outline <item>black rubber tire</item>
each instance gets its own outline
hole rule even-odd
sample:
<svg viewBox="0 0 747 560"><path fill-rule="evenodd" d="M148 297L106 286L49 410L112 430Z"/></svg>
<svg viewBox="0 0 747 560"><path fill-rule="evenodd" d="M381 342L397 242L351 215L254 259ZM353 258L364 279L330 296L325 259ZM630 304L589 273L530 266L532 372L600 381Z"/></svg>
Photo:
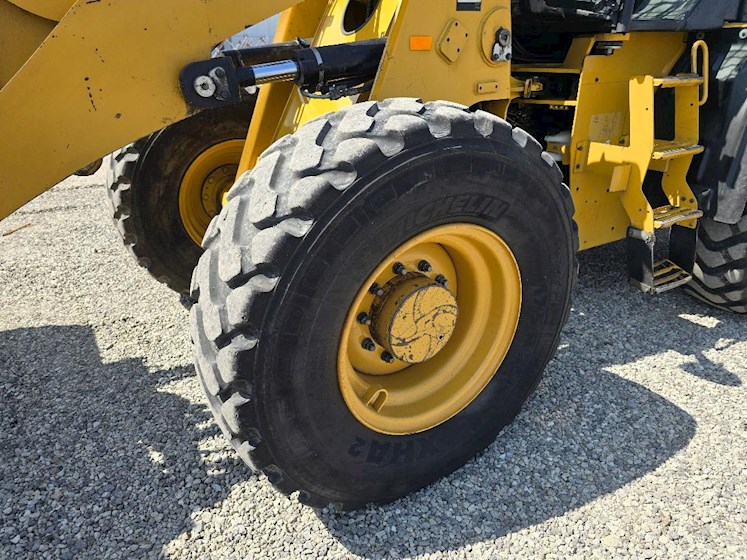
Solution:
<svg viewBox="0 0 747 560"><path fill-rule="evenodd" d="M207 231L204 254L193 276L191 324L197 357L197 369L218 424L244 460L285 494L297 492L299 501L317 507L359 508L368 503L388 502L427 485L453 471L489 445L522 408L556 349L561 329L568 316L576 273L577 233L570 194L555 163L529 135L492 115L445 102L424 103L413 99L363 103L314 120L270 147L253 171L242 176L229 194L229 204ZM336 366L339 337L347 310L361 285L385 256L412 236L438 225L467 221L495 230L510 246L519 262L524 286L522 313L515 341L498 373L474 402L454 418L424 433L410 436L387 436L369 430L353 417L340 395Z"/></svg>
<svg viewBox="0 0 747 560"><path fill-rule="evenodd" d="M136 141L112 154L107 181L107 192L114 223L125 245L141 266L147 269L152 276L180 294L188 295L191 275L203 251L185 231L179 212L178 199L181 180L190 164L206 149L218 143L228 140L245 138L254 108L254 100L242 104L203 112Z"/></svg>
<svg viewBox="0 0 747 560"><path fill-rule="evenodd" d="M693 273L693 280L684 288L688 293L714 307L741 314L747 314L747 214L736 224L732 225L720 223L708 218L701 219L699 235L696 251L696 262Z"/></svg>

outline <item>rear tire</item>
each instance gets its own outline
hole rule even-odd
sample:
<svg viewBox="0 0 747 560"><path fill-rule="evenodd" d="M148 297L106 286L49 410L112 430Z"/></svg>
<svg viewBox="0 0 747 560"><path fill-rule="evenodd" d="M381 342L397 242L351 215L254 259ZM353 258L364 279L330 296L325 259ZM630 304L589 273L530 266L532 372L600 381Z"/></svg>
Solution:
<svg viewBox="0 0 747 560"><path fill-rule="evenodd" d="M741 314L747 314L747 214L736 224L732 225L720 223L708 218L701 220L699 236L696 252L696 262L693 273L693 281L684 288L688 293L714 307Z"/></svg>
<svg viewBox="0 0 747 560"><path fill-rule="evenodd" d="M254 107L254 101L244 104L203 112L137 141L112 154L108 177L108 195L114 223L126 247L139 263L156 279L182 295L188 295L191 276L203 250L187 232L179 209L179 193L181 181L190 165L206 150L223 142L245 139Z"/></svg>
<svg viewBox="0 0 747 560"><path fill-rule="evenodd" d="M207 231L204 254L193 278L192 336L196 346L198 372L217 422L243 459L285 494L297 493L300 501L320 508L331 503L346 510L390 501L427 485L457 469L492 442L501 429L513 419L536 386L549 359L555 353L561 329L568 315L576 271L577 237L570 194L555 163L529 135L492 115L445 102L424 103L409 98L365 103L314 120L270 147L253 171L242 176L229 194L230 203ZM523 295L520 320L507 355L483 391L458 414L421 433L391 436L368 428L356 419L344 401L338 381L338 347L349 307L371 273L396 247L425 231L445 224L475 224L500 236L511 248L521 272Z"/></svg>

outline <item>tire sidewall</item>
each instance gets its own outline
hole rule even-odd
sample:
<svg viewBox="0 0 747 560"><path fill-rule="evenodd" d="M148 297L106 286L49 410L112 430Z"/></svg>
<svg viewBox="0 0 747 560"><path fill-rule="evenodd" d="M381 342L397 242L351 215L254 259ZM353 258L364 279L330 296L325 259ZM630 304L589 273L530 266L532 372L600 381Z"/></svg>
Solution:
<svg viewBox="0 0 747 560"><path fill-rule="evenodd" d="M479 138L451 138L405 152L363 175L346 193L337 196L296 249L272 297L253 367L259 430L275 459L301 487L346 504L391 500L426 485L456 469L488 445L515 416L539 380L555 348L568 308L574 270L572 221L565 208L555 171L514 142ZM483 226L501 236L513 251L520 268L523 285L522 311L515 340L504 362L484 391L459 415L433 429L411 436L387 436L368 429L356 420L343 401L337 379L337 355L339 339L348 309L359 289L384 257L409 239L432 228L451 223L469 223Z"/></svg>
<svg viewBox="0 0 747 560"><path fill-rule="evenodd" d="M209 148L225 141L245 138L253 109L253 103L202 113L171 126L154 135L138 161L132 180L131 192L132 216L139 245L138 251L151 261L155 260L173 284L179 284L178 291L187 292L193 270L203 251L192 239L185 229L179 209L179 190L180 184L188 169L199 155Z"/></svg>

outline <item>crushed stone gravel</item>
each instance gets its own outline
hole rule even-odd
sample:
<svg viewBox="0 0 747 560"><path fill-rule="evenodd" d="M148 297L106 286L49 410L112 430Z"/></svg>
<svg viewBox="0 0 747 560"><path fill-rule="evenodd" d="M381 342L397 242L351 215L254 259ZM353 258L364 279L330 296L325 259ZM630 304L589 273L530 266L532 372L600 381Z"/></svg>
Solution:
<svg viewBox="0 0 747 560"><path fill-rule="evenodd" d="M0 234L30 224L0 239L0 559L158 558L186 559L347 558L507 558L747 558L747 319L710 309L679 292L654 299L626 287L623 246L615 245L581 254L581 280L569 324L543 382L520 416L484 454L441 482L391 505L348 513L310 510L273 491L267 480L252 475L229 448L211 418L194 374L186 313L175 295L155 282L127 255L108 220L102 174L89 178L70 178L0 223Z"/></svg>

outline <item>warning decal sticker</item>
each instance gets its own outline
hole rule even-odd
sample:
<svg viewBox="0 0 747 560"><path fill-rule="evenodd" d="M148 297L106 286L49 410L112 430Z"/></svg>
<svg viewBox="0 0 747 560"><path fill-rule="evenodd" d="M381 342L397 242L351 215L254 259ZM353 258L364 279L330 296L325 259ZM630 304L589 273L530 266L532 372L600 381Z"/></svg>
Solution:
<svg viewBox="0 0 747 560"><path fill-rule="evenodd" d="M469 0L457 0L457 11L481 11L482 0L477 1Z"/></svg>

